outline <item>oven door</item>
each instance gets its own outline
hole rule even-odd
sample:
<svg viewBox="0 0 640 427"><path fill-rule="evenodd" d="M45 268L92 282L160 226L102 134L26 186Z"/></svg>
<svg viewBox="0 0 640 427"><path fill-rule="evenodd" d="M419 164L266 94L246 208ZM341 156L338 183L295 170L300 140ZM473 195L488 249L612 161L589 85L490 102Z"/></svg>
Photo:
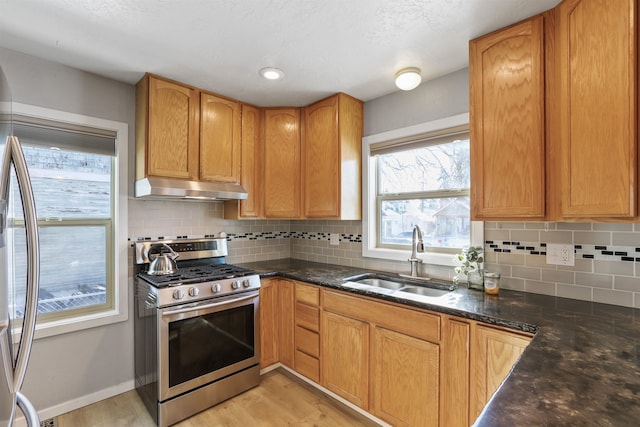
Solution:
<svg viewBox="0 0 640 427"><path fill-rule="evenodd" d="M230 296L212 299L195 303L159 309L158 324L159 401L163 401L255 365L259 364L259 290Z"/></svg>

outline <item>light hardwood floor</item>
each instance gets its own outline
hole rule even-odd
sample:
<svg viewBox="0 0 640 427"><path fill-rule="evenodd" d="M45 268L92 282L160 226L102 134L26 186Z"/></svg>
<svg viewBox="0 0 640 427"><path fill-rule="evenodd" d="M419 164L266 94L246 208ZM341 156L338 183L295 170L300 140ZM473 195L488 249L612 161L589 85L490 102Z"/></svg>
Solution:
<svg viewBox="0 0 640 427"><path fill-rule="evenodd" d="M177 427L227 427L314 426L320 427L337 426L376 426L376 424L300 380L281 368L264 375L259 386L179 423ZM154 427L154 423L136 392L132 390L109 399L104 400L58 417L57 423L58 427L112 427L116 426L139 427Z"/></svg>

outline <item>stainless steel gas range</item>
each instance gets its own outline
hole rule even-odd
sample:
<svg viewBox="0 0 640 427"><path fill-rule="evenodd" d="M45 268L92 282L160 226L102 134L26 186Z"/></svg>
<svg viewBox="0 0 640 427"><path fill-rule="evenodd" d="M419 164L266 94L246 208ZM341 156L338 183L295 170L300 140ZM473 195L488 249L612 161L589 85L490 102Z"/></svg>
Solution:
<svg viewBox="0 0 640 427"><path fill-rule="evenodd" d="M135 242L136 271L135 290L135 367L136 389L159 427L169 426L259 384L259 298L260 278L254 272L226 263L227 243L225 239L208 238L153 241L148 240ZM153 258L161 255L165 249L177 253L177 271L169 274L149 274L148 268Z"/></svg>

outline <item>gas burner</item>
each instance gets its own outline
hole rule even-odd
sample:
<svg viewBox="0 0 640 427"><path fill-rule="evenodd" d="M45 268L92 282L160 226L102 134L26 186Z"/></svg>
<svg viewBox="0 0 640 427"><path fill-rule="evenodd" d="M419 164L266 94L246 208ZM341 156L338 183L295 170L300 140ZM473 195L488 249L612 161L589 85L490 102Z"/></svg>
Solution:
<svg viewBox="0 0 640 427"><path fill-rule="evenodd" d="M140 277L157 288L176 286L183 284L188 284L208 282L224 279L230 279L243 277L256 274L253 271L233 265L225 264L217 265L203 265L187 267L179 267L179 271L175 273L167 275L150 275L146 273L140 273Z"/></svg>

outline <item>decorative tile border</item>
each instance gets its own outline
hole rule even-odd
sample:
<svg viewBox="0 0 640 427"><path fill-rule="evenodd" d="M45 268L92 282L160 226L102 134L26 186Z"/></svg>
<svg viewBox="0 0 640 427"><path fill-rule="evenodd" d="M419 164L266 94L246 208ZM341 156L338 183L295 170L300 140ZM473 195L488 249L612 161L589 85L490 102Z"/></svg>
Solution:
<svg viewBox="0 0 640 427"><path fill-rule="evenodd" d="M332 233L318 232L285 232L287 231L273 232L265 232L231 233L227 234L227 241L231 242L235 240L244 241L283 239L289 238L324 241L329 241ZM218 237L214 234L206 234L203 236L190 236L184 235L174 236L142 237L130 238L129 241L148 240L177 239L200 238L204 237L209 238ZM358 234L347 234L343 233L339 235L340 242L362 243L362 235Z"/></svg>
<svg viewBox="0 0 640 427"><path fill-rule="evenodd" d="M640 262L640 247L630 246L598 245L590 245L574 244L574 251L576 259L580 258L611 261ZM501 241L485 240L485 250L500 253L511 253L546 256L546 251L547 243L539 243L508 241Z"/></svg>

